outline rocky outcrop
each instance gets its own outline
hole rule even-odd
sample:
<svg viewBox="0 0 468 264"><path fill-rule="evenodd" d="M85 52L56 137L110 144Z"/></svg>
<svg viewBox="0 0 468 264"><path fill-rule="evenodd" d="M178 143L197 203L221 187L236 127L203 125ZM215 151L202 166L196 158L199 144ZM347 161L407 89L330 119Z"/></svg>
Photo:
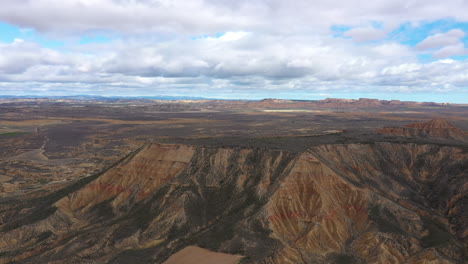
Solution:
<svg viewBox="0 0 468 264"><path fill-rule="evenodd" d="M447 121L443 119L434 119L427 122L410 124L403 127L388 128L384 128L377 131L378 133L392 135L411 137L432 137L449 139L464 140L468 140L468 133L457 127L451 124Z"/></svg>
<svg viewBox="0 0 468 264"><path fill-rule="evenodd" d="M41 201L42 210L48 212L41 217L31 217L37 206L31 203L14 207L5 207L0 213L1 218L23 223L19 225L4 224L0 226L0 263L163 263L185 258L187 252L194 252L194 259L203 253L230 263L235 259L243 263L460 263L467 257L467 211L468 183L466 177L468 165L468 155L463 148L430 145L375 143L374 144L320 145L298 154L279 150L151 144L122 160L103 173L54 194L56 198Z"/></svg>
<svg viewBox="0 0 468 264"><path fill-rule="evenodd" d="M355 236L362 233L369 228L368 207L368 195L367 191L351 185L313 156L305 153L299 159L288 177L284 180L267 205L269 227L273 232L272 236L281 241L282 248L278 253L271 257L271 263L309 263L313 261L324 261L329 256L347 251L346 243Z"/></svg>

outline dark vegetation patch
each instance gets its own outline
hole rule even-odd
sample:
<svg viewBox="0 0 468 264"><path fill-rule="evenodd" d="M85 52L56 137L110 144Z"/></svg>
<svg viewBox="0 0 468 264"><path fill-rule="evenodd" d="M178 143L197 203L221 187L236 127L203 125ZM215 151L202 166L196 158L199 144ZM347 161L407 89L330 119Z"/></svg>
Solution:
<svg viewBox="0 0 468 264"><path fill-rule="evenodd" d="M361 264L365 263L364 261L352 255L343 253L329 253L326 258L325 263L330 264Z"/></svg>
<svg viewBox="0 0 468 264"><path fill-rule="evenodd" d="M444 225L435 220L431 219L427 217L422 217L423 222L424 226L429 232L429 234L421 239L421 244L424 248L435 247L442 247L448 245L454 241L453 235L448 232L444 226Z"/></svg>
<svg viewBox="0 0 468 264"><path fill-rule="evenodd" d="M299 153L303 152L311 147L326 144L371 144L379 142L385 142L403 144L415 143L416 144L435 144L441 146L461 147L468 150L468 142L441 139L427 138L410 138L395 136L384 136L374 133L364 133L357 131L348 131L342 133L305 136L282 136L260 137L247 137L243 136L229 137L186 138L186 137L161 138L156 141L163 143L182 144L208 146L236 148L251 148L274 149L284 150Z"/></svg>
<svg viewBox="0 0 468 264"><path fill-rule="evenodd" d="M25 132L9 132L7 133L2 133L1 132L0 137L9 137L20 136L29 134L31 133Z"/></svg>
<svg viewBox="0 0 468 264"><path fill-rule="evenodd" d="M400 227L398 224L398 221L396 217L386 208L379 207L378 205L375 205L370 208L369 213L369 217L373 222L377 224L377 227L380 232L397 234L400 235L405 235L405 233Z"/></svg>
<svg viewBox="0 0 468 264"><path fill-rule="evenodd" d="M106 200L99 203L90 208L87 212L87 215L90 217L87 219L90 219L90 223L97 223L111 219L116 216L114 215L113 209L110 203L111 203L112 199L110 200Z"/></svg>
<svg viewBox="0 0 468 264"><path fill-rule="evenodd" d="M36 243L40 242L48 238L54 234L50 231L46 231L42 233L41 233L37 236L37 240Z"/></svg>
<svg viewBox="0 0 468 264"><path fill-rule="evenodd" d="M248 264L252 262L252 260L249 256L245 256L243 257L239 260L238 264Z"/></svg>
<svg viewBox="0 0 468 264"><path fill-rule="evenodd" d="M50 182L50 180L46 179L37 179L37 182L42 185L46 184Z"/></svg>
<svg viewBox="0 0 468 264"><path fill-rule="evenodd" d="M163 263L160 260L153 257L157 251L156 247L151 247L146 249L132 250L125 250L119 253L112 259L107 263L109 264L118 264L147 263Z"/></svg>

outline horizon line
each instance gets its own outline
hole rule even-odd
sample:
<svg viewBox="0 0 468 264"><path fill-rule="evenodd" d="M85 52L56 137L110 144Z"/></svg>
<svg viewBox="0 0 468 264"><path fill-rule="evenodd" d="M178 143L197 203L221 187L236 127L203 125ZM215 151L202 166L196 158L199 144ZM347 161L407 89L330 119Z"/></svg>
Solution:
<svg viewBox="0 0 468 264"><path fill-rule="evenodd" d="M0 95L0 99L54 99L67 98L71 100L81 101L94 98L95 100L104 99L114 99L147 100L170 101L180 101L187 100L200 101L204 100L209 101L260 101L268 100L289 101L294 101L313 102L329 100L347 100L351 101L370 100L385 101L389 102L393 101L415 103L432 103L442 105L468 105L468 103L436 102L432 101L418 101L394 99L384 99L361 97L357 99L349 98L329 97L321 99L305 99L285 98L265 97L261 99L230 98L229 99L223 98L213 98L198 96L189 96L167 95L155 96L157 95L138 95L134 96L130 95L90 95L86 94L70 95L43 95L45 96L37 95ZM79 98L84 97L86 98Z"/></svg>

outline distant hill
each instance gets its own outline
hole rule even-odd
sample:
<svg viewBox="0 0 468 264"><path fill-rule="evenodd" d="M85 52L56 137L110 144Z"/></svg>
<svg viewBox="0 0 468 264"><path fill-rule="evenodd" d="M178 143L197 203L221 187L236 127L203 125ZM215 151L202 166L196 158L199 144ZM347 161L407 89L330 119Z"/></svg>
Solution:
<svg viewBox="0 0 468 264"><path fill-rule="evenodd" d="M408 124L403 127L388 128L384 128L377 131L382 134L397 135L403 136L418 137L433 137L453 139L460 139L462 140L468 138L467 133L461 129L451 124L447 121L443 119L434 119L427 122L419 123Z"/></svg>
<svg viewBox="0 0 468 264"><path fill-rule="evenodd" d="M26 95L22 96L0 95L0 100L5 99L15 99L32 100L36 99L45 100L98 101L125 101L156 100L177 102L178 101L184 102L189 101L193 103L214 104L224 104L236 106L239 105L245 105L249 107L276 108L309 107L327 107L332 108L341 107L345 108L352 107L400 107L423 106L435 106L460 105L460 104L425 102L390 100L384 100L364 98L356 99L346 99L328 98L321 100L291 100L270 98L259 100L227 99L212 98L185 96L168 96L164 95L146 96L105 96L83 95L61 96L48 96Z"/></svg>
<svg viewBox="0 0 468 264"><path fill-rule="evenodd" d="M60 96L48 96L26 95L22 96L10 95L0 95L0 99L55 99L78 100L94 100L98 101L115 100L119 100L123 99L128 100L138 100L142 99L155 100L207 100L208 98L201 97L179 96L167 96L163 95L159 96L106 96L84 95Z"/></svg>

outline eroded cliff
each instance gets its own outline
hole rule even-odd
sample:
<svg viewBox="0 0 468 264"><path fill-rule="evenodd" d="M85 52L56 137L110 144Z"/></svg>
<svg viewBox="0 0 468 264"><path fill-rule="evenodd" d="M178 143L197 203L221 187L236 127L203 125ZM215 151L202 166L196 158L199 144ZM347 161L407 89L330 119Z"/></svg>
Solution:
<svg viewBox="0 0 468 264"><path fill-rule="evenodd" d="M385 143L351 144L321 145L310 149L304 153L294 153L280 150L229 148L155 144L147 145L100 174L38 202L43 213L40 217L32 217L38 206L30 202L3 209L0 214L4 223L0 228L0 263L162 263L177 253L171 260L177 259L192 246L214 252L222 252L231 261L241 254L241 263L462 263L467 256L467 239L468 155L466 149L446 146Z"/></svg>

